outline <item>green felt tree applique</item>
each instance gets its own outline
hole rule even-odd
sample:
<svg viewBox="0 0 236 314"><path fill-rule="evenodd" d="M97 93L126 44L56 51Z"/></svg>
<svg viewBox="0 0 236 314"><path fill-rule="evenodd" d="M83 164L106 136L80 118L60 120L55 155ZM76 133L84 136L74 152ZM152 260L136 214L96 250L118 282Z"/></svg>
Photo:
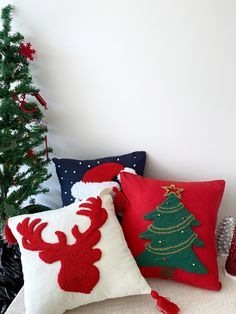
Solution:
<svg viewBox="0 0 236 314"><path fill-rule="evenodd" d="M144 250L136 259L139 266L159 266L174 269L178 268L192 273L207 274L208 271L199 259L193 250L193 246L201 247L205 244L198 238L197 234L193 231L192 226L199 226L200 224L190 212L185 207L181 200L181 196L182 188L178 188L173 184L169 185L171 186L163 187L166 191L165 195L167 198L153 211L144 216L144 220L154 220L153 224L150 224L147 230L139 235L141 239L150 240L151 242L147 243Z"/></svg>

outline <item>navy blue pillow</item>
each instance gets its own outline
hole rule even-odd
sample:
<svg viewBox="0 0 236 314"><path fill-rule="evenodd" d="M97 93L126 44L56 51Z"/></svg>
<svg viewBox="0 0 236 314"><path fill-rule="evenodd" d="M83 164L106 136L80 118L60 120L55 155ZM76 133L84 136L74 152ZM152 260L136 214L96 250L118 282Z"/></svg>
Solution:
<svg viewBox="0 0 236 314"><path fill-rule="evenodd" d="M60 183L61 189L61 194L63 205L64 207L74 202L75 200L71 193L71 189L74 184L78 182L90 182L89 178L94 178L99 176L102 178L100 181L96 179L92 180L92 182L114 181L118 182L117 176L122 168L129 168L133 169L139 175L143 175L145 165L146 157L146 153L143 151L138 151L132 153L119 156L100 158L92 160L81 160L69 159L61 158L63 159L54 158L52 159L54 163L56 168L56 172ZM110 177L110 180L103 179L106 177Z"/></svg>

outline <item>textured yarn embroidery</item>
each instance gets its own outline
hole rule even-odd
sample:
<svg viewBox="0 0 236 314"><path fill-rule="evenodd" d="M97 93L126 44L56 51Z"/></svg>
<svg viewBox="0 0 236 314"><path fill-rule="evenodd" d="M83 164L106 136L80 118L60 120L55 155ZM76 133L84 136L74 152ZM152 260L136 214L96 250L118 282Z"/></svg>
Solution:
<svg viewBox="0 0 236 314"><path fill-rule="evenodd" d="M139 235L141 239L150 240L150 242L145 245L145 249L136 259L139 266L157 266L177 268L194 273L207 274L208 272L193 250L192 246L202 247L204 244L198 237L196 233L192 230L192 226L199 226L200 224L195 218L184 206L180 199L181 197L182 188L176 188L174 184L169 185L171 186L163 187L165 191L166 200L159 205L155 210L143 216L145 220L154 220L154 222L148 226L147 230ZM174 274L173 272L168 271L169 273Z"/></svg>
<svg viewBox="0 0 236 314"><path fill-rule="evenodd" d="M17 230L22 236L22 244L25 249L33 251L39 251L39 258L46 263L51 264L60 260L61 266L58 276L58 283L61 289L65 291L85 293L85 294L89 294L99 281L100 276L98 268L92 264L101 259L102 254L101 250L97 248L92 248L100 241L101 235L99 228L106 222L108 215L105 209L102 207L102 200L98 197L96 198L90 198L84 203L79 206L80 210L77 211L77 215L86 216L90 218L91 222L89 227L85 232L81 232L76 224L72 229L71 232L76 240L74 244L67 244L67 237L65 233L57 230L55 233L58 239L57 243L51 243L44 241L41 234L48 224L46 221L41 223L41 219L35 219L30 222L30 218L25 218L22 222L17 225Z"/></svg>

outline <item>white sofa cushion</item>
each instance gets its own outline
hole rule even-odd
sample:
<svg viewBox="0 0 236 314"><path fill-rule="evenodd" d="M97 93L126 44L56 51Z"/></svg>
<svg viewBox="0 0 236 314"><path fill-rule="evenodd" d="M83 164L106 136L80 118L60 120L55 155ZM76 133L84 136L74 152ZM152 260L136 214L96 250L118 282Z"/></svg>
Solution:
<svg viewBox="0 0 236 314"><path fill-rule="evenodd" d="M236 282L228 278L224 275L222 270L224 263L224 258L219 261L220 274L222 285L222 290L215 292L189 286L183 284L170 281L166 281L159 279L149 279L148 281L153 290L157 290L161 295L170 297L173 300L179 305L181 314L236 314ZM83 306L66 312L68 314L124 314L158 314L154 303L150 296L144 295L139 296L134 296L112 299ZM17 296L8 309L6 314L25 314L24 301L24 291L22 289Z"/></svg>

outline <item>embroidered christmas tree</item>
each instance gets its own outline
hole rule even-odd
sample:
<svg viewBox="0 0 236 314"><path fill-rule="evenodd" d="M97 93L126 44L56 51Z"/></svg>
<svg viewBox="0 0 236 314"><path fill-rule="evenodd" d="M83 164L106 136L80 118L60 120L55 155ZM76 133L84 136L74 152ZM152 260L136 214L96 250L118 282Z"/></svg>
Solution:
<svg viewBox="0 0 236 314"><path fill-rule="evenodd" d="M146 244L145 249L136 259L139 266L160 266L165 268L163 269L174 269L178 268L193 273L207 274L208 272L204 265L203 265L194 251L192 246L203 247L204 245L203 241L199 239L197 234L193 231L192 226L196 227L200 225L199 221L187 210L181 200L181 196L182 188L177 188L173 183L169 186L163 187L167 192L163 195L167 197L155 210L143 216L145 220L154 220L152 224L150 224L147 230L139 235L141 239L150 240L150 242Z"/></svg>

